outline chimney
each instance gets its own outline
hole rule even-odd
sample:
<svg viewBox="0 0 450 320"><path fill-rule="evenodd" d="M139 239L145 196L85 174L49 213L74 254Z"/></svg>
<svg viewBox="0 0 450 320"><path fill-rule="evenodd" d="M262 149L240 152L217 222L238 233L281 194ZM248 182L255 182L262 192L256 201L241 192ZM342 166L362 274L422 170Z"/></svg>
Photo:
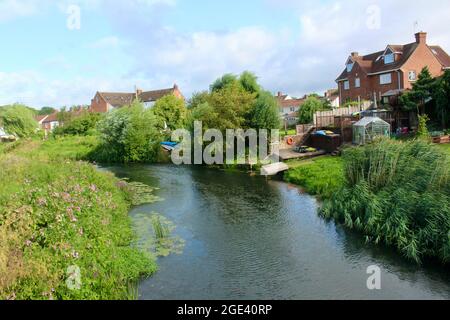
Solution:
<svg viewBox="0 0 450 320"><path fill-rule="evenodd" d="M143 90L138 88L136 88L136 98L138 98L143 92Z"/></svg>
<svg viewBox="0 0 450 320"><path fill-rule="evenodd" d="M359 57L359 53L357 52L352 52L351 55L353 58Z"/></svg>
<svg viewBox="0 0 450 320"><path fill-rule="evenodd" d="M177 84L175 83L173 87L174 90L178 90L179 88Z"/></svg>
<svg viewBox="0 0 450 320"><path fill-rule="evenodd" d="M427 40L427 33L425 32L419 32L415 34L416 42L416 43L421 44L426 44Z"/></svg>
<svg viewBox="0 0 450 320"><path fill-rule="evenodd" d="M278 97L281 97L283 95L281 91L278 92Z"/></svg>

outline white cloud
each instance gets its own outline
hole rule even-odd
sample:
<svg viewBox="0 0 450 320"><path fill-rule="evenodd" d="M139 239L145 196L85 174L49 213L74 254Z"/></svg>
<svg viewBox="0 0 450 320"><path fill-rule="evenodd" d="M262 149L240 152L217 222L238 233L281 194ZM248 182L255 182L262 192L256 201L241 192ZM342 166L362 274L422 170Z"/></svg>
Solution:
<svg viewBox="0 0 450 320"><path fill-rule="evenodd" d="M39 8L38 6L38 2L34 0L2 0L0 3L0 22L10 21L19 17L24 17L32 15L37 13Z"/></svg>
<svg viewBox="0 0 450 320"><path fill-rule="evenodd" d="M120 46L121 42L118 37L114 36L109 36L107 37L101 38L94 42L89 44L88 45L89 48L98 49L112 49L116 48Z"/></svg>

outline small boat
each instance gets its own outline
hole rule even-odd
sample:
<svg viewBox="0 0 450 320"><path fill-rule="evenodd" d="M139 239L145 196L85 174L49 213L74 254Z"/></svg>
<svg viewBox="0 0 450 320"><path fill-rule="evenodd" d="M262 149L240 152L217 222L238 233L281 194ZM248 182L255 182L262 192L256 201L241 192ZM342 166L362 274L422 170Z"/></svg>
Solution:
<svg viewBox="0 0 450 320"><path fill-rule="evenodd" d="M178 144L179 143L171 142L162 142L161 145L163 149L170 152L173 151Z"/></svg>

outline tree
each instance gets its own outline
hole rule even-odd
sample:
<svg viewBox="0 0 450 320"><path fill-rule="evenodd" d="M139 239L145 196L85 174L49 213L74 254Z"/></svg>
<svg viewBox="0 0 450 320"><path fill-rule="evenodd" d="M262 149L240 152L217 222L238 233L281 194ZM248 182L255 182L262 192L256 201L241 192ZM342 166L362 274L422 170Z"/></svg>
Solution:
<svg viewBox="0 0 450 320"><path fill-rule="evenodd" d="M417 110L418 114L423 113L425 104L432 98L433 93L435 85L435 81L432 77L429 71L428 67L424 67L419 75L417 80L412 86L412 90L402 95L399 100L402 105L404 110L409 111Z"/></svg>
<svg viewBox="0 0 450 320"><path fill-rule="evenodd" d="M252 127L256 129L279 129L281 124L278 104L276 100L270 92L262 91L254 103L252 112L251 123Z"/></svg>
<svg viewBox="0 0 450 320"><path fill-rule="evenodd" d="M50 115L56 112L56 109L55 109L51 107L45 107L41 108L38 112L38 115Z"/></svg>
<svg viewBox="0 0 450 320"><path fill-rule="evenodd" d="M244 129L248 127L249 123L249 118L256 95L245 91L239 83L237 82L228 85L220 90L212 92L208 100L209 105L213 108L218 117L215 122L218 125L214 128L224 131L227 129L233 129L240 128Z"/></svg>
<svg viewBox="0 0 450 320"><path fill-rule="evenodd" d="M240 84L241 84L245 91L252 93L259 93L261 90L261 88L257 81L258 79L256 75L248 71L245 71L240 75L239 80Z"/></svg>
<svg viewBox="0 0 450 320"><path fill-rule="evenodd" d="M159 129L165 129L165 124L172 131L177 129L184 128L187 116L187 110L185 105L184 100L180 99L173 95L168 95L158 100L152 110L158 120L157 124Z"/></svg>
<svg viewBox="0 0 450 320"><path fill-rule="evenodd" d="M229 73L222 76L222 77L218 79L210 86L210 90L211 92L215 92L223 89L227 87L228 86L236 84L238 81L237 76Z"/></svg>
<svg viewBox="0 0 450 320"><path fill-rule="evenodd" d="M29 137L35 133L38 127L38 123L34 118L34 112L28 107L23 105L17 104L7 106L0 108L0 127L4 127L5 131L10 134L15 135L21 138Z"/></svg>
<svg viewBox="0 0 450 320"><path fill-rule="evenodd" d="M188 109L192 109L203 104L207 102L209 97L209 92L207 91L203 91L201 92L197 92L193 94L191 98L188 102Z"/></svg>
<svg viewBox="0 0 450 320"><path fill-rule="evenodd" d="M437 115L442 125L443 130L448 126L450 119L450 70L446 70L443 76L437 81L435 93L436 107Z"/></svg>
<svg viewBox="0 0 450 320"><path fill-rule="evenodd" d="M75 118L72 118L69 122L65 122L63 126L60 126L54 129L53 134L56 135L88 135L92 133L100 119L101 115L97 113L93 113L85 111L80 115Z"/></svg>
<svg viewBox="0 0 450 320"><path fill-rule="evenodd" d="M299 113L299 123L302 124L309 124L313 122L314 116L315 113L324 109L324 106L321 100L313 96L309 96L300 108Z"/></svg>

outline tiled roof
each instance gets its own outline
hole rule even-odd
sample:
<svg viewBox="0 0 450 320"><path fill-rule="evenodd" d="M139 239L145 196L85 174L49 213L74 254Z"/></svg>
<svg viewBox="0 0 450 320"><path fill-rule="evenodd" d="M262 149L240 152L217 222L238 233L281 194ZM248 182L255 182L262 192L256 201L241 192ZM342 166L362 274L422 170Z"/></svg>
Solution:
<svg viewBox="0 0 450 320"><path fill-rule="evenodd" d="M56 122L58 121L57 114L58 116L58 112L56 112L50 115L42 121L44 122L42 123Z"/></svg>
<svg viewBox="0 0 450 320"><path fill-rule="evenodd" d="M121 93L99 92L99 93L104 99L108 103L114 107L120 107L131 104L136 98L136 95L140 101L145 102L153 102L167 95L174 94L175 88L169 88L171 89L166 89L149 91L141 92L137 95L134 93Z"/></svg>
<svg viewBox="0 0 450 320"><path fill-rule="evenodd" d="M158 90L143 92L139 95L139 99L143 102L151 102L156 101L162 98L163 97L174 93L174 88L169 88L171 89L166 89Z"/></svg>
<svg viewBox="0 0 450 320"><path fill-rule="evenodd" d="M439 61L443 66L445 68L450 68L450 56L439 46L429 46L433 53Z"/></svg>
<svg viewBox="0 0 450 320"><path fill-rule="evenodd" d="M106 102L115 107L120 107L131 104L134 99L135 99L136 95L133 93L115 93L103 92L99 92L99 93L103 98Z"/></svg>

